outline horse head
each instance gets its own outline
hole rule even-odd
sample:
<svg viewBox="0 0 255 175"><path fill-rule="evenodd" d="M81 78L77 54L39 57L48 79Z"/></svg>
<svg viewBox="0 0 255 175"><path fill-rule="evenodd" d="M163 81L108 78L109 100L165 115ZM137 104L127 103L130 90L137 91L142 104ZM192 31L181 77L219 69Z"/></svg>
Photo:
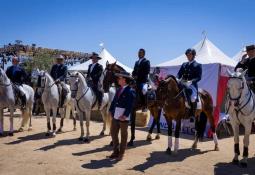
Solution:
<svg viewBox="0 0 255 175"><path fill-rule="evenodd" d="M115 75L115 73L120 73L121 71L125 71L122 67L116 64L116 62L111 64L107 62L106 65L106 67L103 74L104 74L103 84L103 88L105 92L108 92L110 87L113 83L117 84L117 79Z"/></svg>
<svg viewBox="0 0 255 175"><path fill-rule="evenodd" d="M170 99L174 97L179 90L178 83L176 79L173 75L168 75L165 79L160 81L158 87L156 91L157 98L158 100L163 102L164 101L168 99Z"/></svg>
<svg viewBox="0 0 255 175"><path fill-rule="evenodd" d="M70 73L68 71L69 76L70 76L69 80L71 92L71 96L72 98L76 98L78 90L79 80L78 78L79 74L78 72L74 72Z"/></svg>
<svg viewBox="0 0 255 175"><path fill-rule="evenodd" d="M235 101L236 101L235 105L238 105L240 99L242 95L244 90L247 89L248 91L247 86L248 88L247 83L245 77L247 70L243 71L244 70L237 70L236 72L232 72L228 70L227 69L228 76L229 74L229 79L227 84L228 92L227 90L230 100Z"/></svg>

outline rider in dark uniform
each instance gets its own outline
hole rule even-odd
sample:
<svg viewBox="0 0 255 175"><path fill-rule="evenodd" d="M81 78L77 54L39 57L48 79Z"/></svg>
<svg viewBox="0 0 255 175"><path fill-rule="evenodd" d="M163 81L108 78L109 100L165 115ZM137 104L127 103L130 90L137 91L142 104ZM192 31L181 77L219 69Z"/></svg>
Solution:
<svg viewBox="0 0 255 175"><path fill-rule="evenodd" d="M24 91L22 85L23 84L26 82L27 78L27 74L23 68L19 65L19 58L15 56L12 59L12 66L8 67L6 71L6 74L13 84L14 92L20 97L21 101L21 108L24 109L25 109L26 103L26 96Z"/></svg>
<svg viewBox="0 0 255 175"><path fill-rule="evenodd" d="M136 82L136 85L138 90L138 94L141 99L141 102L143 107L143 111L146 111L147 107L146 89L146 84L148 81L148 76L150 72L150 61L145 58L144 59L145 54L145 50L144 49L140 49L138 53L139 60L137 61L136 61L132 75Z"/></svg>
<svg viewBox="0 0 255 175"><path fill-rule="evenodd" d="M67 71L68 71L67 67L64 63L64 57L62 55L58 55L56 58L56 64L53 65L51 69L50 74L54 80L58 87L59 92L60 94L60 98L59 102L60 107L63 107L64 101L68 93L68 89L65 83L65 82L67 75Z"/></svg>
<svg viewBox="0 0 255 175"><path fill-rule="evenodd" d="M186 90L185 89L185 94L188 98L189 102L191 106L191 116L194 116L197 105L198 97L198 87L197 83L201 80L202 74L202 65L198 63L194 60L196 55L196 51L193 49L187 49L185 53L186 57L187 55L188 62L183 63L177 75L177 77L180 81Z"/></svg>
<svg viewBox="0 0 255 175"><path fill-rule="evenodd" d="M103 94L101 87L98 86L103 86L99 84L99 80L103 72L103 66L97 62L102 58L100 57L99 57L97 53L93 52L91 57L89 58L92 59L92 64L89 65L87 76L87 80L89 85L90 85L98 100L98 109L100 109L102 104Z"/></svg>
<svg viewBox="0 0 255 175"><path fill-rule="evenodd" d="M255 91L255 45L248 45L250 46L246 46L246 50L247 54L244 54L241 61L239 62L235 68L235 72L238 68L240 68L244 70L248 69L246 76L246 79L249 86L252 90L254 93ZM245 57L249 56L248 57L248 58Z"/></svg>

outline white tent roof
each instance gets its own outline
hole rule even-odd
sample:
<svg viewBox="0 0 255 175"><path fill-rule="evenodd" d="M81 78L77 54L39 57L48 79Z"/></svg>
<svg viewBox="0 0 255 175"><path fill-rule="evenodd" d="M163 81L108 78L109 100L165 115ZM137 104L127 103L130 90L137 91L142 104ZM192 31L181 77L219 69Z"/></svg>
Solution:
<svg viewBox="0 0 255 175"><path fill-rule="evenodd" d="M117 61L104 47L99 55L99 56L103 59L99 60L99 62L103 67L104 69L106 65L107 60L110 64L113 63L117 62L116 64L120 66L126 70L126 71L131 73L132 71L132 69L118 61ZM86 62L79 65L73 66L68 69L70 70L76 70L83 71L87 71L89 66L92 62L93 61L90 60L86 61Z"/></svg>
<svg viewBox="0 0 255 175"><path fill-rule="evenodd" d="M194 46L191 48L194 48L196 51L197 52L196 61L202 64L219 63L225 65L231 66L235 66L236 65L236 61L230 58L226 55L209 40L205 37L205 39L204 39ZM185 54L182 55L169 61L156 65L157 66L161 67L174 66L180 65L185 62L187 62L187 58Z"/></svg>

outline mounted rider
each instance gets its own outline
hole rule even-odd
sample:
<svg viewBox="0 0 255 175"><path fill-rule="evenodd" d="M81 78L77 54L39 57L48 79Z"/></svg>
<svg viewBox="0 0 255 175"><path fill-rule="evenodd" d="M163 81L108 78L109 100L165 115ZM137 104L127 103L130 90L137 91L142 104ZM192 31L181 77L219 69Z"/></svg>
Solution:
<svg viewBox="0 0 255 175"><path fill-rule="evenodd" d="M254 93L255 91L255 59L255 45L248 45L250 46L246 46L246 54L243 55L242 59L237 65L235 68L235 71L240 68L244 70L248 69L246 76L246 79L249 86L252 90Z"/></svg>
<svg viewBox="0 0 255 175"><path fill-rule="evenodd" d="M11 80L14 91L14 92L21 101L21 108L24 109L26 108L26 95L23 88L22 84L23 84L26 82L27 78L27 74L25 70L19 65L20 60L19 59L17 56L13 56L12 61L12 66L11 66L7 68L6 73L7 77Z"/></svg>
<svg viewBox="0 0 255 175"><path fill-rule="evenodd" d="M186 50L185 54L188 60L188 62L183 63L177 75L177 78L181 83L185 89L184 93L191 107L191 116L195 116L195 112L197 107L198 97L198 87L197 83L201 80L202 74L202 65L196 62L195 59L196 53L195 49L191 49L191 48Z"/></svg>
<svg viewBox="0 0 255 175"><path fill-rule="evenodd" d="M97 62L101 59L97 53L93 52L91 57L89 58L92 59L92 64L90 64L88 69L87 78L86 77L89 86L91 87L97 98L98 102L98 109L100 109L102 104L103 95L103 91L101 86L102 86L99 81L101 76L103 72L103 66Z"/></svg>
<svg viewBox="0 0 255 175"><path fill-rule="evenodd" d="M68 70L66 65L64 64L64 60L65 60L63 55L57 55L56 58L56 64L53 65L51 69L50 74L57 85L58 86L59 96L60 97L59 102L59 106L62 107L63 107L64 102L67 95L69 91L65 83L65 82L67 75Z"/></svg>
<svg viewBox="0 0 255 175"><path fill-rule="evenodd" d="M145 58L145 50L141 48L138 53L139 60L137 61L136 61L132 75L135 81L136 81L136 85L138 90L138 96L140 97L143 108L143 112L145 112L147 109L147 99L146 95L148 86L146 83L148 82L148 78L150 71L150 61Z"/></svg>

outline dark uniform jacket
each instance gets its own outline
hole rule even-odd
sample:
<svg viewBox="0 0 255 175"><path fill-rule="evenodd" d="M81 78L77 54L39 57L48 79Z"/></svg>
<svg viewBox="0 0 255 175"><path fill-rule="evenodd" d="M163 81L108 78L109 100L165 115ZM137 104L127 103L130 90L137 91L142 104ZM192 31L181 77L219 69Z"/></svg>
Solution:
<svg viewBox="0 0 255 175"><path fill-rule="evenodd" d="M96 64L93 69L91 73L91 68L92 64L89 65L88 73L87 74L87 78L91 78L93 82L94 85L97 85L102 74L103 70L103 66L101 64L97 63Z"/></svg>
<svg viewBox="0 0 255 175"><path fill-rule="evenodd" d="M132 71L132 76L135 77L137 77L136 82L139 83L146 83L148 80L148 76L150 72L150 61L146 59L143 59L140 63L139 65L139 61L140 60L136 61L133 72Z"/></svg>
<svg viewBox="0 0 255 175"><path fill-rule="evenodd" d="M250 80L253 80L254 82L255 78L255 58L250 59L248 58L246 59L245 59L244 63L239 62L235 68L235 72L238 68L242 68L244 70L248 69L247 74L248 78L253 78Z"/></svg>
<svg viewBox="0 0 255 175"><path fill-rule="evenodd" d="M62 81L66 81L64 80L66 79L68 70L66 65L62 64L55 64L54 66L53 64L50 74L54 80L60 79L58 80Z"/></svg>
<svg viewBox="0 0 255 175"><path fill-rule="evenodd" d="M134 103L135 95L135 93L133 89L128 86L126 86L124 90L122 92L118 98L118 94L119 90L117 92L112 102L109 110L112 115L113 116L114 116L115 108L117 107L121 108L125 108L125 110L123 115L127 117L129 117L129 116L132 111Z"/></svg>
<svg viewBox="0 0 255 175"><path fill-rule="evenodd" d="M20 85L25 83L27 79L27 74L23 68L18 65L17 66L13 65L9 67L8 67L6 71L6 74L9 79L10 79L12 83Z"/></svg>
<svg viewBox="0 0 255 175"><path fill-rule="evenodd" d="M189 62L183 63L177 75L177 78L180 79L182 78L183 80L192 81L192 83L197 89L198 87L197 83L201 80L202 74L202 65L198 63L195 61L193 61L190 65Z"/></svg>

